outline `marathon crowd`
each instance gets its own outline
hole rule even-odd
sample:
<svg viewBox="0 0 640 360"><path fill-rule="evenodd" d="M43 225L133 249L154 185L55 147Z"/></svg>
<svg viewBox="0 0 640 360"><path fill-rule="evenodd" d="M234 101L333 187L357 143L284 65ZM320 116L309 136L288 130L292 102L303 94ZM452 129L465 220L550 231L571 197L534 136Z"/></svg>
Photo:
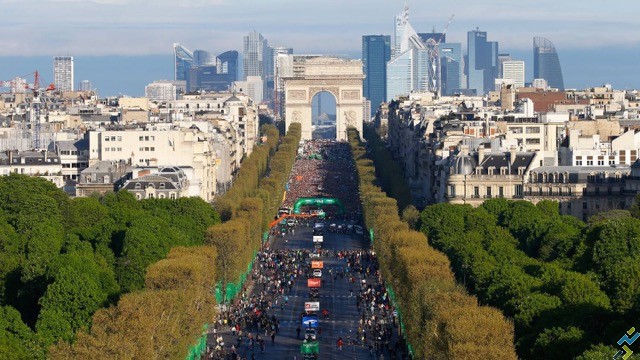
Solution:
<svg viewBox="0 0 640 360"><path fill-rule="evenodd" d="M349 144L346 142L334 140L313 140L304 142L289 179L289 186L283 206L291 208L297 199L303 197L337 197L344 203L346 212L355 214L360 205L358 193L353 191L357 186L355 175L355 169Z"/></svg>
<svg viewBox="0 0 640 360"><path fill-rule="evenodd" d="M346 265L327 270L331 281L344 281L351 284L350 295L356 303L359 314L358 328L351 329L354 337L334 339L337 347L360 346L369 350L372 355L392 359L407 359L406 346L402 338L397 335L399 325L377 267L377 260L373 252L364 250L348 251L314 250L289 250L273 251L268 249L257 253L257 262L251 275L251 289L244 289L242 296L234 301L219 317L213 328L216 344L209 349L207 355L208 359L251 359L260 358L259 354L268 351L268 344L274 345L280 329L280 321L277 315L282 313L289 305L289 295L296 281L305 281L311 274L309 263L310 254L314 252L324 259L334 258L344 261ZM298 325L297 332L299 338L301 329ZM223 338L222 333L226 334L227 341ZM330 314L324 310L325 317Z"/></svg>

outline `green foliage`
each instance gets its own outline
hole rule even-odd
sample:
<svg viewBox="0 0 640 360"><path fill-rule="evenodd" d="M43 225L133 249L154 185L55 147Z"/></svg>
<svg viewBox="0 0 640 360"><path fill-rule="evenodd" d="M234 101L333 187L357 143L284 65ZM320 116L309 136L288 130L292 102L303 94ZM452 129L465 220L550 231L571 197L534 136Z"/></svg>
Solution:
<svg viewBox="0 0 640 360"><path fill-rule="evenodd" d="M584 223L574 218L558 215L557 204L550 202L542 202L536 205L527 202L496 199L487 202L475 210L468 206L441 204L428 207L421 214L422 231L428 235L432 244L447 254L457 277L484 302L497 307L515 320L516 340L519 356L531 359L546 359L567 358L557 352L564 347L572 347L572 356L577 356L588 348L593 340L613 331L607 327L607 320L612 318L611 309L635 309L638 269L632 265L620 266L619 259L637 253L636 234L639 229L633 219L617 219L600 222L587 229ZM582 269L594 270L607 280L603 288L593 272L579 273L572 268L579 263ZM607 284L627 289L626 294L611 288ZM614 281L616 275L625 280Z"/></svg>
<svg viewBox="0 0 640 360"><path fill-rule="evenodd" d="M378 257L381 272L388 286L397 291L392 295L405 327L407 340L413 346L415 358L450 359L516 359L513 341L513 324L495 309L478 305L477 300L465 293L464 289L456 285L447 257L430 246L425 235L412 229L419 222L422 229L428 234L433 233L439 244L445 244L444 237L457 240L447 244L446 251L454 253L460 251L467 246L482 248L481 236L459 239L464 233L467 214L471 208L435 206L426 210L418 217L407 198L408 189L399 171L388 170L395 166L376 136L368 136L369 144L375 163L365 157L366 152L354 129L349 129L348 134L356 164L365 223L375 234L374 248ZM475 225L471 226L480 236L486 221L495 222L495 216L486 212L472 216ZM484 283L493 275L493 268L484 269L487 279L473 278L469 282ZM480 259L472 256L462 261L480 267ZM398 215L398 207L404 208L403 217L407 222L401 221ZM386 173L396 173L391 176Z"/></svg>
<svg viewBox="0 0 640 360"><path fill-rule="evenodd" d="M30 328L22 322L19 312L10 306L2 306L0 309L0 359L4 360L15 359L45 359L44 348Z"/></svg>

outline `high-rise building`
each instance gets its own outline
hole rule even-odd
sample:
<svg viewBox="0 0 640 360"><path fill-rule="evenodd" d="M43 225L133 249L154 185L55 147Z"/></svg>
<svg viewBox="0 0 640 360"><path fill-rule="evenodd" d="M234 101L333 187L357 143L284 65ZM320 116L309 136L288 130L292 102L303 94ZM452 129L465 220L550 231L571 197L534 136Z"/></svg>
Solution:
<svg viewBox="0 0 640 360"><path fill-rule="evenodd" d="M237 81L237 75L238 51L228 51L216 57L212 55L205 57L201 54L205 52L201 50L196 50L193 55L199 54L201 61L205 60L200 66L194 65L189 68L187 75L187 92L204 91L229 91L234 81Z"/></svg>
<svg viewBox="0 0 640 360"><path fill-rule="evenodd" d="M93 89L92 83L88 80L83 80L79 83L78 84L78 90L81 91L92 91Z"/></svg>
<svg viewBox="0 0 640 360"><path fill-rule="evenodd" d="M433 31L435 32L427 33L418 33L418 35L422 41L426 44L430 42L437 44L438 42L443 43L447 42L446 41L446 34L442 33L440 33Z"/></svg>
<svg viewBox="0 0 640 360"><path fill-rule="evenodd" d="M293 49L285 46L269 46L267 57L265 63L265 73L264 77L265 95L265 99L269 104L270 107L275 110L278 106L279 100L279 92L283 92L283 89L278 89L276 80L277 74L277 61L279 55L288 55L293 54Z"/></svg>
<svg viewBox="0 0 640 360"><path fill-rule="evenodd" d="M266 39L259 33L253 30L249 35L244 36L243 51L243 79L246 80L248 76L256 76L263 77L265 68L264 65L265 58L267 57L268 43Z"/></svg>
<svg viewBox="0 0 640 360"><path fill-rule="evenodd" d="M514 87L524 87L525 81L525 62L521 60L509 60L502 62L502 78L508 80L512 80Z"/></svg>
<svg viewBox="0 0 640 360"><path fill-rule="evenodd" d="M441 43L439 46L439 52L441 68L441 95L450 96L459 92L462 87L463 64L462 61L462 47L461 43Z"/></svg>
<svg viewBox="0 0 640 360"><path fill-rule="evenodd" d="M510 55L510 54L503 53L498 55L498 78L503 78L503 68L502 64L506 61L509 61L514 60Z"/></svg>
<svg viewBox="0 0 640 360"><path fill-rule="evenodd" d="M405 6L404 11L395 17L396 23L394 37L394 51L393 55L387 64L387 101L402 95L407 95L412 91L419 91L428 90L431 78L429 73L430 59L430 51L415 31L408 21L408 7Z"/></svg>
<svg viewBox="0 0 640 360"><path fill-rule="evenodd" d="M366 35L362 37L362 48L363 70L365 77L363 81L363 94L371 103L370 109L372 113L368 114L365 118L369 118L376 111L380 104L386 100L387 63L390 59L391 53L391 45L390 47L391 37L388 35Z"/></svg>
<svg viewBox="0 0 640 360"><path fill-rule="evenodd" d="M465 65L467 77L467 89L475 91L477 95L482 95L494 88L494 81L498 75L498 42L487 42L487 32L476 29L467 33L467 57L468 61Z"/></svg>
<svg viewBox="0 0 640 360"><path fill-rule="evenodd" d="M54 61L53 65L54 69L54 83L57 90L62 91L74 91L74 61L72 56L58 56L54 57Z"/></svg>
<svg viewBox="0 0 640 360"><path fill-rule="evenodd" d="M193 53L193 66L215 66L216 64L216 58L214 55L207 51L203 50L195 50Z"/></svg>
<svg viewBox="0 0 640 360"><path fill-rule="evenodd" d="M173 43L174 57L174 80L187 80L188 73L191 66L194 65L194 57L192 52L181 45L177 43Z"/></svg>
<svg viewBox="0 0 640 360"><path fill-rule="evenodd" d="M564 90L564 85L562 71L557 52L553 43L544 37L534 37L533 41L534 69L534 79L545 79L550 87Z"/></svg>

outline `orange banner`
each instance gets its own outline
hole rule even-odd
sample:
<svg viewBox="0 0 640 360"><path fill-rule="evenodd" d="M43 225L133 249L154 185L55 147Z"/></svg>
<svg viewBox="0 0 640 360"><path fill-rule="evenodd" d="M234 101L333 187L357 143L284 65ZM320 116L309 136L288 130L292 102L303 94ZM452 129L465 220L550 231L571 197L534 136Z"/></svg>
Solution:
<svg viewBox="0 0 640 360"><path fill-rule="evenodd" d="M312 261L311 264L311 268L314 269L323 269L323 261Z"/></svg>
<svg viewBox="0 0 640 360"><path fill-rule="evenodd" d="M319 278L309 278L308 281L308 287L311 288L317 288L321 287L321 279Z"/></svg>

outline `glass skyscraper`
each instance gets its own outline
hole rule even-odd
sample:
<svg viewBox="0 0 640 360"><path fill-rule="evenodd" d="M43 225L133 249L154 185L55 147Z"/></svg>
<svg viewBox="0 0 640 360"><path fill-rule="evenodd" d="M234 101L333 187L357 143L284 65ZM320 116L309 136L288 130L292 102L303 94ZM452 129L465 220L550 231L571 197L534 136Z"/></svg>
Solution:
<svg viewBox="0 0 640 360"><path fill-rule="evenodd" d="M243 75L245 81L248 76L257 76L264 77L265 66L264 63L268 56L268 44L266 39L259 33L253 30L250 34L244 37L243 50Z"/></svg>
<svg viewBox="0 0 640 360"><path fill-rule="evenodd" d="M380 104L386 100L387 63L390 59L391 55L391 37L388 35L366 35L362 37L362 55L364 72L365 78L363 82L363 89L364 97L371 101L371 116L376 111Z"/></svg>
<svg viewBox="0 0 640 360"><path fill-rule="evenodd" d="M477 95L483 95L494 88L494 82L498 75L498 42L487 42L487 32L476 30L472 30L467 33L467 54L468 60L466 65L467 71L467 89L471 90L475 90Z"/></svg>
<svg viewBox="0 0 640 360"><path fill-rule="evenodd" d="M178 43L173 43L174 53L174 80L187 80L188 74L190 67L194 64L194 60L193 53Z"/></svg>
<svg viewBox="0 0 640 360"><path fill-rule="evenodd" d="M439 52L441 68L441 82L442 86L441 93L446 96L450 96L460 91L462 83L462 74L463 70L462 61L462 47L461 43L441 43L439 46Z"/></svg>
<svg viewBox="0 0 640 360"><path fill-rule="evenodd" d="M544 37L536 37L533 39L534 71L534 79L545 79L550 87L564 90L564 86L563 77L559 60L554 44Z"/></svg>

